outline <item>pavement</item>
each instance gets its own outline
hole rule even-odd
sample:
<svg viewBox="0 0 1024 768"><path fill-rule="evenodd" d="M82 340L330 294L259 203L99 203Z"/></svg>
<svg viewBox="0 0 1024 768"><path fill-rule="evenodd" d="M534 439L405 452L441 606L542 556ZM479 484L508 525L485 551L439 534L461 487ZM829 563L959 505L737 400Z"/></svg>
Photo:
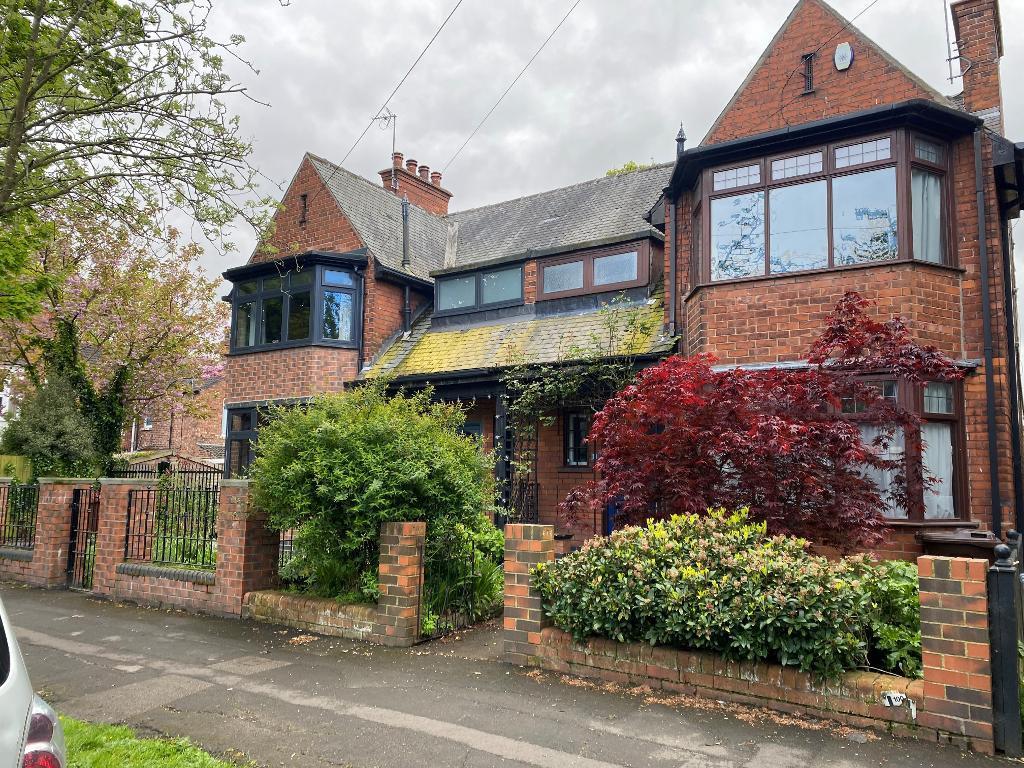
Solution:
<svg viewBox="0 0 1024 768"><path fill-rule="evenodd" d="M419 768L423 766L581 768L722 768L859 767L995 766L1007 763L922 741L907 740L705 700L658 696L655 692L607 686L501 664L497 623L411 649L385 649L345 640L319 637L271 625L195 616L98 600L83 594L0 584L0 595L14 624L36 688L61 712L87 720L130 724L142 735L186 736L215 754L266 766Z"/></svg>

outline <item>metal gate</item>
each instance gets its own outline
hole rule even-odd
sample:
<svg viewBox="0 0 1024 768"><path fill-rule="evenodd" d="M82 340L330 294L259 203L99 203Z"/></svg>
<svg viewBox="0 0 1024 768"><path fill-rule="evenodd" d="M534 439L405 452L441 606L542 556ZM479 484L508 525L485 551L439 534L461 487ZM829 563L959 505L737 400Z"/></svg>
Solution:
<svg viewBox="0 0 1024 768"><path fill-rule="evenodd" d="M91 591L93 580L99 513L100 490L93 488L74 490L71 507L71 522L67 569L67 586L71 589Z"/></svg>

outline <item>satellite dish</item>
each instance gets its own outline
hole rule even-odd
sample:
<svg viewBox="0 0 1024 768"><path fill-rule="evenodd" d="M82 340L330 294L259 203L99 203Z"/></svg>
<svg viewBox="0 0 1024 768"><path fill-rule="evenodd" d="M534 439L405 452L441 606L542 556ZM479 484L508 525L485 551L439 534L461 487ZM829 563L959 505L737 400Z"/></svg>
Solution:
<svg viewBox="0 0 1024 768"><path fill-rule="evenodd" d="M836 46L834 57L834 63L837 70L842 71L848 70L854 59L854 53L851 45L847 42L843 42Z"/></svg>

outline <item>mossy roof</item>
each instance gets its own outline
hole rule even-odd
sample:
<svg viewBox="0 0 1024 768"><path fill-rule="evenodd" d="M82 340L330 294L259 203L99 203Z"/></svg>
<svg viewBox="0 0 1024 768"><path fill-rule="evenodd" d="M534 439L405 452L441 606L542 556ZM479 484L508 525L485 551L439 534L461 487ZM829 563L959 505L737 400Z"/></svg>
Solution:
<svg viewBox="0 0 1024 768"><path fill-rule="evenodd" d="M367 379L389 373L397 378L464 373L470 371L491 371L519 364L539 364L565 361L580 357L579 350L601 349L609 356L658 354L671 352L672 340L662 336L663 303L660 294L649 299L615 308L614 328L633 328L631 332L618 333L614 343L608 343L609 329L608 310L595 309L543 316L525 315L468 325L433 327L431 316L425 316L415 324L408 339L399 339L388 348L364 375Z"/></svg>

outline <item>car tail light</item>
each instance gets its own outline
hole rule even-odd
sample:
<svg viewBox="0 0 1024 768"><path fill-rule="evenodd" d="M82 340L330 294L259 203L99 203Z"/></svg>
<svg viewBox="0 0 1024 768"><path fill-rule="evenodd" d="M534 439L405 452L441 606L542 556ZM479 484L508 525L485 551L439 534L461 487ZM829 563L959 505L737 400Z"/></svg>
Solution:
<svg viewBox="0 0 1024 768"><path fill-rule="evenodd" d="M46 712L34 712L31 718L26 739L26 743L30 744L45 743L52 740L54 729L54 723Z"/></svg>
<svg viewBox="0 0 1024 768"><path fill-rule="evenodd" d="M22 763L22 768L62 768L61 761L59 757L49 750L41 750L39 751L32 751L24 755Z"/></svg>
<svg viewBox="0 0 1024 768"><path fill-rule="evenodd" d="M21 768L64 768L66 757L65 743L62 729L57 715L52 708L36 695L33 700L26 736Z"/></svg>

